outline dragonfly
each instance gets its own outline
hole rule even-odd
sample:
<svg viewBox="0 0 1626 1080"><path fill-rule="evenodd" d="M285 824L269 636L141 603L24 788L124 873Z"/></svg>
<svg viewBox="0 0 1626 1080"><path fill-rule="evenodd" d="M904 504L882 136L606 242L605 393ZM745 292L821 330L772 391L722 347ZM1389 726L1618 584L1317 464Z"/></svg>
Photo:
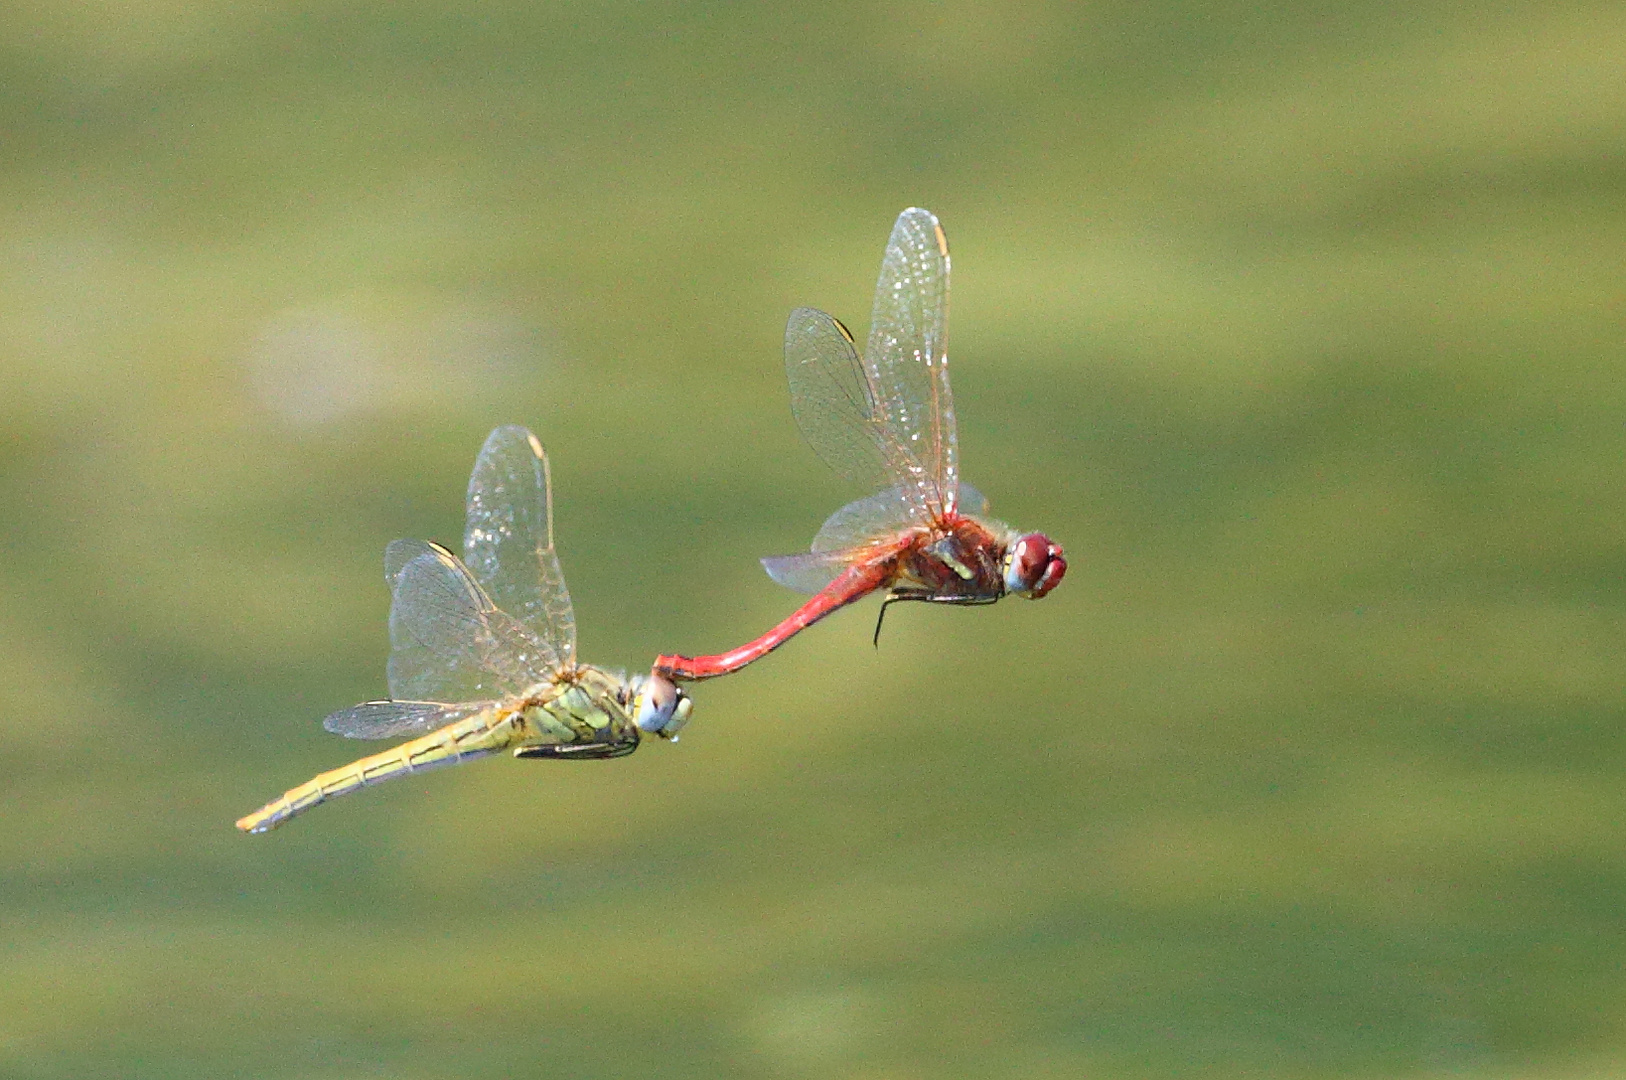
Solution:
<svg viewBox="0 0 1626 1080"><path fill-rule="evenodd" d="M660 655L652 671L670 678L693 681L733 673L771 652L808 626L874 592L886 591L881 617L892 602L907 601L968 605L992 603L1009 594L1040 599L1060 584L1067 567L1062 548L1042 533L1022 533L989 517L986 497L959 479L956 427L947 365L946 328L950 259L946 236L936 216L923 208L908 208L897 217L880 267L867 346L861 359L848 327L822 310L798 307L787 319L785 357L793 413L805 438L828 466L870 494L839 509L824 522L807 553L763 558L764 569L778 583L813 596L787 618L753 641L723 654L698 657Z"/></svg>
<svg viewBox="0 0 1626 1080"><path fill-rule="evenodd" d="M632 754L644 733L674 740L689 718L693 702L677 684L657 674L627 677L577 661L575 616L554 545L550 469L543 446L527 428L511 424L492 431L482 448L469 483L463 559L436 543L397 539L385 549L386 578L392 590L388 684L392 699L366 702L329 715L322 723L329 732L357 739L415 738L392 748L319 775L235 822L246 833L265 833L320 803L377 783L510 750L517 758L590 761Z"/></svg>

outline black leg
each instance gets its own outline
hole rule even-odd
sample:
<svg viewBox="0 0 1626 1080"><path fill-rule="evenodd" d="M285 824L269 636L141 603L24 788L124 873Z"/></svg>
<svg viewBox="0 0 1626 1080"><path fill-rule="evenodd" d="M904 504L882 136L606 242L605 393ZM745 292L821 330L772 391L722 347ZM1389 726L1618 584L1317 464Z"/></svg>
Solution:
<svg viewBox="0 0 1626 1080"><path fill-rule="evenodd" d="M885 599L880 610L872 640L873 647L878 648L879 636L887 608L893 603L906 601L940 603L961 606L978 606L998 602L999 596L938 595L925 592L893 591Z"/></svg>
<svg viewBox="0 0 1626 1080"><path fill-rule="evenodd" d="M878 650L879 637L887 608L893 603L901 599L897 594L891 594L882 603L872 639L872 646Z"/></svg>
<svg viewBox="0 0 1626 1080"><path fill-rule="evenodd" d="M631 737L608 743L584 743L525 747L515 752L515 757L560 760L605 760L622 757L633 753L640 743L636 731Z"/></svg>
<svg viewBox="0 0 1626 1080"><path fill-rule="evenodd" d="M909 599L918 599L926 602L941 603L962 606L979 606L996 603L1000 598L991 596L920 596Z"/></svg>

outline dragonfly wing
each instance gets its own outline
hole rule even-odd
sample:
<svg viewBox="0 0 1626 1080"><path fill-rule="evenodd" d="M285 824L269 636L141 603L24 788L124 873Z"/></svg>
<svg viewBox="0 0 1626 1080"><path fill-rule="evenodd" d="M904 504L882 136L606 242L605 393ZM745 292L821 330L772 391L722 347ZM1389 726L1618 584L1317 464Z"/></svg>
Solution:
<svg viewBox="0 0 1626 1080"><path fill-rule="evenodd" d="M935 215L921 208L908 208L899 215L890 236L879 275L864 363L883 437L895 445L894 456L908 456L909 473L897 475L894 482L914 485L920 498L935 512L954 510L957 497L957 435L947 366L946 333L950 262L946 237Z"/></svg>
<svg viewBox="0 0 1626 1080"><path fill-rule="evenodd" d="M556 651L530 628L498 609L465 565L443 547L419 541L397 539L385 552L393 589L390 628L392 651L388 666L391 698L403 701L482 701L514 695L550 678L560 665Z"/></svg>
<svg viewBox="0 0 1626 1080"><path fill-rule="evenodd" d="M323 719L323 726L328 732L358 739L379 739L423 735L465 718L490 707L494 703L482 702L451 705L436 702L391 700L366 702L334 713Z"/></svg>
<svg viewBox="0 0 1626 1080"><path fill-rule="evenodd" d="M827 518L812 542L811 550L816 553L832 552L855 548L883 537L891 536L916 524L913 505L905 490L895 487L847 504Z"/></svg>
<svg viewBox="0 0 1626 1080"><path fill-rule="evenodd" d="M956 507L960 513L976 517L983 517L988 514L990 507L988 499L977 489L963 481L958 483L958 495Z"/></svg>
<svg viewBox="0 0 1626 1080"><path fill-rule="evenodd" d="M903 508L924 522L930 511L913 480L921 468L903 444L888 435L884 405L865 365L860 361L850 331L831 315L813 308L799 308L791 313L786 326L785 361L793 411L805 439L828 465L866 491L889 491L904 499Z"/></svg>
<svg viewBox="0 0 1626 1080"><path fill-rule="evenodd" d="M532 630L564 663L574 662L576 631L572 605L553 543L550 473L546 454L537 438L523 426L511 425L496 428L487 439L478 458L468 485L464 561L496 606Z"/></svg>
<svg viewBox="0 0 1626 1080"><path fill-rule="evenodd" d="M760 560L769 576L776 582L795 591L810 594L819 593L850 565L851 553L844 551L832 552L809 552L792 555L765 557Z"/></svg>

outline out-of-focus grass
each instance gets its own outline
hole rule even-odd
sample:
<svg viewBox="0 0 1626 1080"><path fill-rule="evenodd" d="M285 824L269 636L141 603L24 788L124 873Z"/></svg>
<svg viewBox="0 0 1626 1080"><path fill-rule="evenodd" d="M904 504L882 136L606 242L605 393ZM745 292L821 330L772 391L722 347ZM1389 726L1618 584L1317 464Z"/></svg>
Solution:
<svg viewBox="0 0 1626 1080"><path fill-rule="evenodd" d="M1626 19L1612 7L1053 5L1024 10L966 2L907 6L525 5L12 7L0 72L0 745L9 778L0 795L0 1071L17 1076L755 1076L882 1077L1612 1075L1626 1059L1623 742L1626 383L1620 378L1626 207ZM491 426L526 422L553 452L560 540L589 660L615 666L740 643L789 609L754 559L800 548L845 492L794 434L777 356L784 313L814 303L862 327L886 228L905 204L936 209L956 246L952 345L965 470L1005 518L1062 540L1073 568L1053 598L974 611L897 610L873 651L868 606L837 616L739 677L704 685L685 739L606 766L475 765L347 798L266 839L236 836L229 822L264 799L363 748L321 734L319 716L384 689L383 544L400 534L456 540L468 467Z"/></svg>

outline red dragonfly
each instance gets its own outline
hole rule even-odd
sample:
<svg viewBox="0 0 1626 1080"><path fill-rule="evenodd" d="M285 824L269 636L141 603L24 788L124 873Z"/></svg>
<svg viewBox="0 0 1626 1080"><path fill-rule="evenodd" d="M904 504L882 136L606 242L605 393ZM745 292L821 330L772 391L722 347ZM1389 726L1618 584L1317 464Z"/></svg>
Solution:
<svg viewBox="0 0 1626 1080"><path fill-rule="evenodd" d="M920 601L955 604L989 604L1010 593L1031 598L1045 597L1061 580L1067 567L1061 547L1041 533L1023 534L986 516L987 499L958 478L956 429L947 366L945 337L950 261L946 237L936 217L925 209L909 208L897 217L881 265L866 352L861 359L848 328L825 312L805 307L792 312L787 323L785 353L793 410L805 438L830 467L874 494L843 507L826 520L807 553L761 560L774 581L813 597L765 635L724 654L702 657L660 656L654 671L675 679L698 680L738 671L829 614L876 591L887 591L887 602Z"/></svg>

